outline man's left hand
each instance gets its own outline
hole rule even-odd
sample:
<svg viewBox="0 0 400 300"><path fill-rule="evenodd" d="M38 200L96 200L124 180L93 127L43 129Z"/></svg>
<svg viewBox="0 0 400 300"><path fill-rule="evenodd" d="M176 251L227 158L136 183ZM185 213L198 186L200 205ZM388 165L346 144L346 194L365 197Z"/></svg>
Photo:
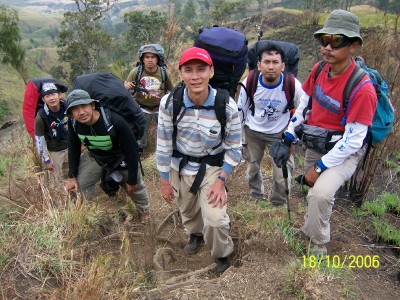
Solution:
<svg viewBox="0 0 400 300"><path fill-rule="evenodd" d="M126 189L128 194L132 194L140 189L140 185L139 184L133 185L126 183Z"/></svg>
<svg viewBox="0 0 400 300"><path fill-rule="evenodd" d="M312 167L307 170L305 175L305 179L307 183L310 187L313 187L318 178L319 178L320 174L319 174L315 171L314 167Z"/></svg>
<svg viewBox="0 0 400 300"><path fill-rule="evenodd" d="M225 183L221 180L219 179L218 178L210 188L207 194L208 204L213 204L212 206L213 208L217 206L218 205L218 203L221 208L225 205L227 201L227 197L225 187Z"/></svg>

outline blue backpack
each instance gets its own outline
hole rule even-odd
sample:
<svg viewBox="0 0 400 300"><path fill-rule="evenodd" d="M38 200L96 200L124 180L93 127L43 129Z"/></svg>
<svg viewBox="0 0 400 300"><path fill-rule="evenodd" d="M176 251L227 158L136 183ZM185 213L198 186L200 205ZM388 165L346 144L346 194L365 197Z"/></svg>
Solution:
<svg viewBox="0 0 400 300"><path fill-rule="evenodd" d="M210 85L215 88L219 88L228 90L232 99L235 96L239 82L246 68L248 47L247 46L248 42L244 34L236 30L221 26L214 25L213 27L199 29L199 33L194 42L194 46L207 50L211 57L214 65L214 76L210 80Z"/></svg>
<svg viewBox="0 0 400 300"><path fill-rule="evenodd" d="M386 139L392 131L395 119L395 113L389 97L389 89L387 83L378 71L367 66L366 65L362 57L356 57L357 65L346 84L343 94L344 103L343 107L346 112L342 121L342 125L344 126L346 122L347 114L346 108L350 105L360 87L369 82L373 83L377 96L377 105L372 124L369 129L366 141L369 145L374 145ZM327 62L321 61L316 72L315 79L316 79ZM366 73L371 78L359 84L364 77Z"/></svg>
<svg viewBox="0 0 400 300"><path fill-rule="evenodd" d="M372 82L376 92L378 101L375 113L373 117L372 125L370 127L369 138L367 138L367 142L373 145L378 143L386 139L392 131L395 119L395 113L389 97L389 88L387 83L378 71L367 66L361 56L356 58L357 65L350 79L347 83L345 89L345 99L349 99L347 104L350 105L355 95L361 86L368 82ZM366 73L371 79L363 82L354 90L354 89L360 82ZM347 112L342 122L343 125L346 121Z"/></svg>

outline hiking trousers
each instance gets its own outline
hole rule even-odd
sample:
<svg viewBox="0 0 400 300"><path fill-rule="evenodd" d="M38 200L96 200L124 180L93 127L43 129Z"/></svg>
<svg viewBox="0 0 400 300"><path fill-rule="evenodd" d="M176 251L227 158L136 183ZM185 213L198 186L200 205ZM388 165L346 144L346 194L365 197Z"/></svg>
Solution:
<svg viewBox="0 0 400 300"><path fill-rule="evenodd" d="M65 181L68 177L68 149L63 149L65 150L57 151L49 151L49 156L54 166L54 170L53 170L49 172L50 178L50 184L52 187L56 187L57 185L64 184L64 179Z"/></svg>
<svg viewBox="0 0 400 300"><path fill-rule="evenodd" d="M96 183L100 181L101 178L102 168L95 160L88 151L84 151L81 155L80 160L77 179L80 192L81 192L88 201L90 201L94 195ZM146 187L143 182L141 176L139 166L138 171L138 183L141 188L133 194L126 193L135 204L141 214L149 212L150 207ZM128 169L120 170L123 177L123 179L121 183L121 187L126 191L126 181L128 177Z"/></svg>
<svg viewBox="0 0 400 300"><path fill-rule="evenodd" d="M179 177L179 172L172 169L170 171L170 177L171 183L175 191L175 196L179 209L181 213L183 226L187 229L190 234L198 235L203 234L205 243L211 250L211 255L216 258L228 257L233 251L233 242L229 234L230 226L230 220L227 211L227 204L221 208L218 206L213 208L212 204L208 204L207 195L210 187L214 184L221 172L221 167L208 167L206 173L198 191L195 195L190 192L195 176L183 175Z"/></svg>
<svg viewBox="0 0 400 300"><path fill-rule="evenodd" d="M145 121L146 121L145 125L144 134L142 138L138 141L140 147L144 149L145 148L147 148L148 144L149 132L152 121L153 119L156 124L158 123L158 113L152 114L144 113Z"/></svg>
<svg viewBox="0 0 400 300"><path fill-rule="evenodd" d="M335 198L335 194L343 184L345 181L349 180L355 171L359 162L361 161L365 153L365 147L364 147L349 157L340 165L326 169L318 178L313 188L310 189L307 196L308 205L305 217L305 224L303 230L305 234L309 237L313 243L320 245L328 243L330 240L330 219ZM311 167L324 155L309 149L307 149L305 155L305 165L306 169Z"/></svg>
<svg viewBox="0 0 400 300"><path fill-rule="evenodd" d="M247 126L245 126L245 133L247 145L246 155L247 159L247 176L250 192L250 198L256 200L263 200L265 192L261 170L262 166L262 162L266 149L268 150L272 143L277 140L280 141L282 137L282 133L274 134L266 134L252 130ZM277 167L272 158L270 159L272 167L273 183L273 187L269 199L272 205L276 205L277 206L287 204L287 198L285 184L285 180L282 172L282 168ZM291 154L287 163L288 171L288 183L289 191L290 193L291 181L291 172L294 168L294 160Z"/></svg>

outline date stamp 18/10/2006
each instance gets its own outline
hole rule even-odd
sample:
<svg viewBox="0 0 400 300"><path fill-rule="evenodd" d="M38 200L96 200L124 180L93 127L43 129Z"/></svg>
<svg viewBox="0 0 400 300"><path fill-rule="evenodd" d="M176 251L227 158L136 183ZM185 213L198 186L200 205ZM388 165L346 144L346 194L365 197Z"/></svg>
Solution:
<svg viewBox="0 0 400 300"><path fill-rule="evenodd" d="M303 264L304 268L320 268L324 267L331 268L340 268L363 269L361 268L370 269L376 269L380 267L380 259L378 255L347 255L343 256L335 255L325 255L317 256L311 255L309 256L303 255Z"/></svg>

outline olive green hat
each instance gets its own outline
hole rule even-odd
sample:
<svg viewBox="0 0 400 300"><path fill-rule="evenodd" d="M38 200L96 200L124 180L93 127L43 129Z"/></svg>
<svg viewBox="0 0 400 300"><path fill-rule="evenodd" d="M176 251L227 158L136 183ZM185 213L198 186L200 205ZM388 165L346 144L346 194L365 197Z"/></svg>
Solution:
<svg viewBox="0 0 400 300"><path fill-rule="evenodd" d="M66 100L67 100L67 106L66 113L70 113L70 108L76 106L84 104L88 104L94 101L98 102L98 100L92 99L89 94L85 91L80 89L75 89L77 90L73 90L68 96Z"/></svg>
<svg viewBox="0 0 400 300"><path fill-rule="evenodd" d="M342 34L350 38L358 38L363 45L363 40L361 37L360 33L359 18L354 14L350 12L343 10L339 9L331 12L326 21L322 29L319 30L314 33L314 37L317 38L324 34Z"/></svg>

